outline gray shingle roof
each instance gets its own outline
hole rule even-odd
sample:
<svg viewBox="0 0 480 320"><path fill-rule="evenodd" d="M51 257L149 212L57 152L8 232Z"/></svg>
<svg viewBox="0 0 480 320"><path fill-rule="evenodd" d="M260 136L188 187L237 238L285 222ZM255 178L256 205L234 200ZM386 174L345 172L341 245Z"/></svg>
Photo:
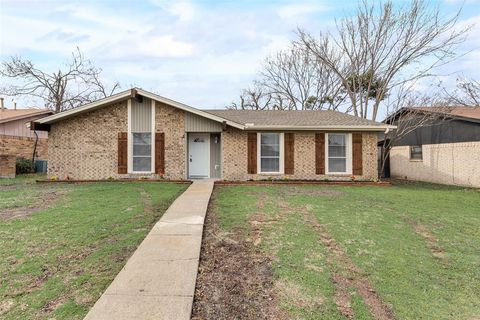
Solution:
<svg viewBox="0 0 480 320"><path fill-rule="evenodd" d="M264 110L203 110L209 113L242 124L253 124L253 127L274 126L291 126L308 127L349 126L356 127L354 126L377 127L385 127L385 124L346 114L341 112L326 110L302 110L304 111Z"/></svg>

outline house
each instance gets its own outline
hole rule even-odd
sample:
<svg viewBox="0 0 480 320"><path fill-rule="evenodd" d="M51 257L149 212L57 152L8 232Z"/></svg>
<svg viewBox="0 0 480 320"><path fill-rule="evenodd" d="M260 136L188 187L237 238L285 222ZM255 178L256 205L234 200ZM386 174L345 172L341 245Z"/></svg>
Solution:
<svg viewBox="0 0 480 320"><path fill-rule="evenodd" d="M65 111L36 121L32 124L32 128L49 131L48 150L49 157L48 177L59 179L95 179L150 178L183 179L208 178L231 180L268 179L284 179L377 180L377 163L376 159L377 133L394 127L333 111L254 111L232 110L200 110L138 88L134 88L72 110Z"/></svg>
<svg viewBox="0 0 480 320"><path fill-rule="evenodd" d="M16 109L16 103L13 109L9 109L5 108L3 98L0 98L0 177L11 177L15 175L15 159L21 157L31 159L35 153L35 158L40 159L47 159L47 144L48 132L35 132L29 129L26 125L33 121L52 114L50 110L30 108L31 109Z"/></svg>
<svg viewBox="0 0 480 320"><path fill-rule="evenodd" d="M415 113L415 116L432 119L425 124L416 128L393 143L389 156L390 176L396 178L470 187L480 187L480 108L462 107L452 107L442 108L428 107L400 110L385 120L390 123L401 126L398 120L399 115L406 112Z"/></svg>

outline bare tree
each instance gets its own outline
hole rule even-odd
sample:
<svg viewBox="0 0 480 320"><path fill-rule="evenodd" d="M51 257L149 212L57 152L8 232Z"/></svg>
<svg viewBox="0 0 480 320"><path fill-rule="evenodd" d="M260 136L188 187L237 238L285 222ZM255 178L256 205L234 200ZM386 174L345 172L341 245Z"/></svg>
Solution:
<svg viewBox="0 0 480 320"><path fill-rule="evenodd" d="M58 112L77 107L83 104L112 95L120 86L118 82L114 83L111 89L107 89L106 83L102 82L100 77L102 70L94 65L90 60L86 59L78 48L72 54L71 60L64 67L53 73L49 73L36 67L32 61L15 56L3 62L0 71L0 75L8 79L10 83L19 83L0 87L0 93L9 96L30 96L43 99L46 107L57 113Z"/></svg>
<svg viewBox="0 0 480 320"><path fill-rule="evenodd" d="M397 7L390 1L384 3L364 0L359 7L355 16L337 21L335 33L323 33L317 38L302 30L298 30L299 39L298 44L303 46L323 65L328 68L338 76L347 95L355 115L376 120L381 103L394 88L411 81L416 81L421 78L431 76L435 68L449 62L456 57L455 48L465 40L469 27L456 30L459 12L449 19L443 19L438 8L432 10L424 0L414 0L407 4Z"/></svg>
<svg viewBox="0 0 480 320"><path fill-rule="evenodd" d="M380 155L379 176L381 179L392 147L396 145L399 141L420 128L441 124L450 119L449 114L452 110L450 106L451 101L440 94L430 96L418 94L411 90L411 86L400 86L396 91L386 102L388 116L383 122L398 127L394 130L385 132L380 150Z"/></svg>
<svg viewBox="0 0 480 320"><path fill-rule="evenodd" d="M445 90L445 92L449 97L454 104L470 107L480 107L480 81L472 79L467 78L462 76L462 77L457 78L457 83L456 88L451 94Z"/></svg>
<svg viewBox="0 0 480 320"><path fill-rule="evenodd" d="M233 102L226 108L229 109L252 110L260 110L281 109L281 107L277 107L276 102L280 101L278 99L268 92L264 91L264 89L256 83L251 87L243 90L239 98L239 102Z"/></svg>
<svg viewBox="0 0 480 320"><path fill-rule="evenodd" d="M259 109L304 110L327 109L336 109L346 97L341 89L341 83L333 72L316 62L313 56L301 47L292 45L288 50L282 51L265 59L258 79L254 81L253 87L244 90L240 96L240 102L234 102L227 108L238 109Z"/></svg>

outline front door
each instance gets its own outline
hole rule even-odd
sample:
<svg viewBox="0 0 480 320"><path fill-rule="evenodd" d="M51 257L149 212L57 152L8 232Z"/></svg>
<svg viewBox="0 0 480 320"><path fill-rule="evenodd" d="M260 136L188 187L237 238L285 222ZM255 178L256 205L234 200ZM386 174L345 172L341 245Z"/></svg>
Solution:
<svg viewBox="0 0 480 320"><path fill-rule="evenodd" d="M210 134L206 133L189 133L189 146L188 144L189 151L188 155L189 171L189 178L209 178L210 166Z"/></svg>

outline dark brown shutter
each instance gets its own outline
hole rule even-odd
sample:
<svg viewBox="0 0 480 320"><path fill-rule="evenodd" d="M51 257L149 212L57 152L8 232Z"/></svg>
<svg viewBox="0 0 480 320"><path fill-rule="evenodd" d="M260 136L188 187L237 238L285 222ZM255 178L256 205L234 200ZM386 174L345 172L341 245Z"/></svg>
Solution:
<svg viewBox="0 0 480 320"><path fill-rule="evenodd" d="M316 174L319 175L325 174L325 134L323 133L316 133L315 136L315 154L316 170Z"/></svg>
<svg viewBox="0 0 480 320"><path fill-rule="evenodd" d="M353 175L362 175L363 173L363 167L362 162L363 164L362 155L362 133L360 132L356 132L352 134L352 163Z"/></svg>
<svg viewBox="0 0 480 320"><path fill-rule="evenodd" d="M249 174L256 174L257 172L257 133L248 133L247 151L248 155L247 154L248 160L248 166L247 170Z"/></svg>
<svg viewBox="0 0 480 320"><path fill-rule="evenodd" d="M128 136L127 132L119 132L118 135L118 174L127 174L128 154Z"/></svg>
<svg viewBox="0 0 480 320"><path fill-rule="evenodd" d="M158 174L165 174L165 137L163 132L158 132L156 133L155 134L155 173Z"/></svg>
<svg viewBox="0 0 480 320"><path fill-rule="evenodd" d="M284 136L284 173L287 174L294 174L294 133L285 133Z"/></svg>

